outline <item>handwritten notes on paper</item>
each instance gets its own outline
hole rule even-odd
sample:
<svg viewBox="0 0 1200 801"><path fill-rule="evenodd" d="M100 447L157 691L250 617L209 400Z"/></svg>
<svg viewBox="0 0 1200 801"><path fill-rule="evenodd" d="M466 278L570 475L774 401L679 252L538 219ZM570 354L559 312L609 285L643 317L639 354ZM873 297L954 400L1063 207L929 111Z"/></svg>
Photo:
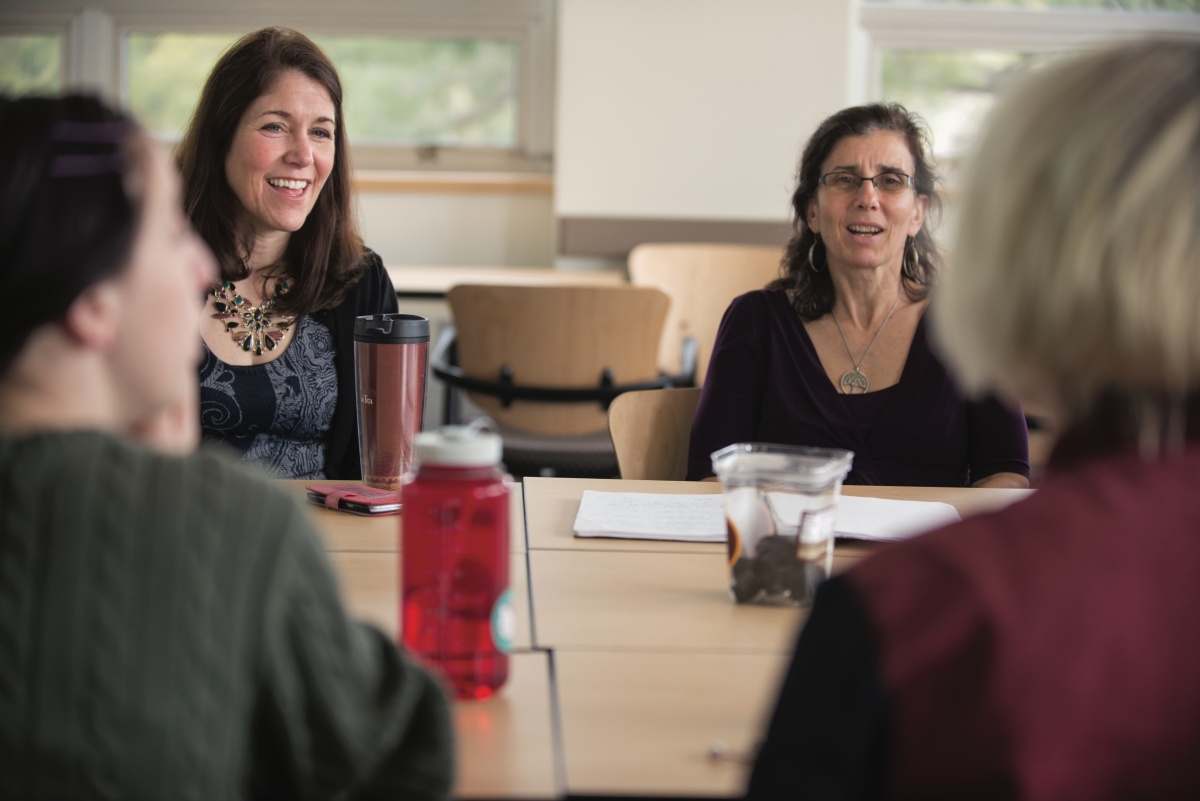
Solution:
<svg viewBox="0 0 1200 801"><path fill-rule="evenodd" d="M691 495L603 492L587 490L583 494L574 525L575 536L724 543L726 536L723 495L718 494L695 494ZM843 496L838 499L835 532L838 537L879 541L896 541L959 521L960 517L954 507L944 503Z"/></svg>
<svg viewBox="0 0 1200 801"><path fill-rule="evenodd" d="M726 538L723 499L721 494L688 495L604 492L585 490L574 525L575 536L723 543Z"/></svg>

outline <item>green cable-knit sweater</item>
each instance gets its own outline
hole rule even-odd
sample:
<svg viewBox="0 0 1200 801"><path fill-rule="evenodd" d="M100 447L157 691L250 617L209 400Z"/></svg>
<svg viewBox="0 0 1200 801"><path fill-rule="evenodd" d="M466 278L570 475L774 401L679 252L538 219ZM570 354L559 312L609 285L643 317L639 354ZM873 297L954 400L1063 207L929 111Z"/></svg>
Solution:
<svg viewBox="0 0 1200 801"><path fill-rule="evenodd" d="M230 800L248 798L444 798L451 792L452 728L447 703L437 683L380 632L347 619L323 546L297 503L281 489L212 452L180 458L159 456L102 434L79 431L0 440L0 799L98 798Z"/></svg>

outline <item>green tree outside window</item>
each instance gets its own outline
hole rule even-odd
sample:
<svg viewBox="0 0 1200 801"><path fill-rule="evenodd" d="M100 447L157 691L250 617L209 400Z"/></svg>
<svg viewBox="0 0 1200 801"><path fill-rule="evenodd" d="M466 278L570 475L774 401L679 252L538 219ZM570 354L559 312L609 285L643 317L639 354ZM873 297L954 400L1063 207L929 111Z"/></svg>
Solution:
<svg viewBox="0 0 1200 801"><path fill-rule="evenodd" d="M9 35L0 35L0 91L10 94L22 94L35 93L50 94L58 92L61 86L61 39L55 35L23 34Z"/></svg>

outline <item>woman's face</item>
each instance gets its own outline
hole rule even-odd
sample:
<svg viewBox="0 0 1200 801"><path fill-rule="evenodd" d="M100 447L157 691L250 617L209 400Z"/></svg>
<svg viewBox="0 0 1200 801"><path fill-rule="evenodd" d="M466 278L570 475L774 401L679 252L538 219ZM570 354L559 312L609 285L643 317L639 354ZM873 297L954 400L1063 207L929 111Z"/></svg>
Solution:
<svg viewBox="0 0 1200 801"><path fill-rule="evenodd" d="M836 271L870 270L885 267L899 272L907 239L920 231L929 198L917 194L915 188L909 187L896 194L887 194L877 189L871 181L863 181L856 191L842 192L830 186L820 186L807 211L807 223L814 232L819 233L826 249L830 269ZM821 175L836 172L848 172L860 177L873 177L885 172L896 172L912 176L915 164L905 140L899 133L881 131L861 136L848 136L839 141L821 167Z"/></svg>
<svg viewBox="0 0 1200 801"><path fill-rule="evenodd" d="M297 70L281 73L266 93L249 106L240 120L225 162L226 180L243 207L244 220L256 238L295 232L301 228L312 209L332 168L335 154L335 113L333 101L323 86Z"/></svg>
<svg viewBox="0 0 1200 801"><path fill-rule="evenodd" d="M199 329L205 294L217 276L215 260L182 211L179 177L161 147L148 141L142 146L146 150L140 217L129 266L114 278L114 296L120 299L117 328L110 358L124 392L125 410L135 422L197 392L197 366L202 353Z"/></svg>

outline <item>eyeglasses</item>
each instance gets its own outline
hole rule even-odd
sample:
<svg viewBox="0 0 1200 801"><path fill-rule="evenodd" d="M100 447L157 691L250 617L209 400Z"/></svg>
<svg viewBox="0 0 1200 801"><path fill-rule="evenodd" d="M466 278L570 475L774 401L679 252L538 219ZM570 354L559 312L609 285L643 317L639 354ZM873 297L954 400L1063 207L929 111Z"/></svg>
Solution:
<svg viewBox="0 0 1200 801"><path fill-rule="evenodd" d="M864 181L871 181L877 191L886 194L899 194L912 185L912 177L906 174L895 172L886 172L869 178L861 177L849 172L831 172L820 177L819 184L841 193L849 194L857 192Z"/></svg>

